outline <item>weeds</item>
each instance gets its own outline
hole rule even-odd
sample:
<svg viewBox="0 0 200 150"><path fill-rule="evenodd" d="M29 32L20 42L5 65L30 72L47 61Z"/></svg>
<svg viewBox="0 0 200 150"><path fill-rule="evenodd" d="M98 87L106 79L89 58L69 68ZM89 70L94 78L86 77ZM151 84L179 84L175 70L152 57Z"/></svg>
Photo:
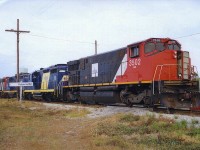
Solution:
<svg viewBox="0 0 200 150"><path fill-rule="evenodd" d="M137 145L139 147L143 146L149 149L153 148L160 149L172 149L170 148L179 149L200 149L200 128L190 128L185 120L179 122L175 122L174 120L161 117L156 118L154 114L148 114L142 117L138 116L135 116L131 114L125 114L123 115L121 114L104 120L97 124L97 130L93 131L97 140L102 142L97 142L96 146L101 146L105 147L106 146L111 145L115 147L122 148L121 144L122 145L126 146L126 149L132 149ZM113 140L113 138L114 137L121 141ZM194 123L198 123L195 120ZM107 139L106 142L103 140Z"/></svg>
<svg viewBox="0 0 200 150"><path fill-rule="evenodd" d="M103 123L98 124L98 126L96 132L97 135L101 135L114 136L126 135L130 135L133 131L134 133L134 128L129 126L123 125L125 124L115 123L116 124L109 123L105 124L105 122Z"/></svg>
<svg viewBox="0 0 200 150"><path fill-rule="evenodd" d="M79 149L79 147L82 143L80 142L81 138L80 131L82 131L82 124L87 124L85 122L81 123L80 119L67 119L73 117L82 117L86 115L89 111L82 109L76 109L78 108L67 110L47 109L40 104L28 101L20 102L14 99L8 100L1 99L0 102L0 149L36 149L40 150L45 149L69 149L70 142L65 140L73 141L75 139L80 141L77 145L70 144L72 145L71 149ZM90 138L86 132L86 140ZM73 133L73 135L67 134L69 132ZM29 109L33 107L35 109Z"/></svg>
<svg viewBox="0 0 200 150"><path fill-rule="evenodd" d="M84 127L79 124L83 123L78 119L67 119L69 118L82 117L89 113L87 109L80 109L76 108L67 110L57 110L39 109L41 107L36 104L31 105L31 102L26 103L26 102L19 103L14 100L4 100L0 102L0 143L1 149L27 149L27 147L33 147L33 149L71 149L66 145L66 141L72 141L76 140L80 136L73 133L78 131L76 126L80 126L79 130L87 128L86 132L81 140L85 141L78 144L84 144L89 141L93 141L94 146L90 149L100 149L98 150L107 149L159 149L200 149L200 128L197 128L198 120L191 120L191 126L184 120L176 122L172 119L167 119L160 115L156 118L154 114L147 114L144 116L140 116L129 114L120 114L97 120L91 120L95 122L90 126L91 122L87 124ZM92 136L88 138L88 132L92 130ZM69 139L71 132L73 135L70 140ZM37 109L31 110L34 106ZM69 129L66 131L67 124ZM14 144L11 147L10 143ZM81 149L77 147L76 149ZM64 144L66 147L63 147Z"/></svg>
<svg viewBox="0 0 200 150"><path fill-rule="evenodd" d="M172 126L171 128L174 130L183 130L187 129L187 121L186 120L182 120L179 122L175 122Z"/></svg>
<svg viewBox="0 0 200 150"><path fill-rule="evenodd" d="M139 121L140 120L140 116L136 115L128 114L124 114L126 115L122 115L120 118L120 121L125 122Z"/></svg>
<svg viewBox="0 0 200 150"><path fill-rule="evenodd" d="M75 109L71 109L64 111L63 110L63 115L69 117L73 118L78 117L83 117L90 113L87 109L83 109L73 108Z"/></svg>
<svg viewBox="0 0 200 150"><path fill-rule="evenodd" d="M199 124L199 121L195 119L192 119L191 122L192 125L196 125Z"/></svg>
<svg viewBox="0 0 200 150"><path fill-rule="evenodd" d="M124 149L128 148L128 144L127 141L119 136L113 136L111 137L104 137L104 139L98 138L100 139L96 138L95 141L95 145L99 147L104 146L109 146L118 147Z"/></svg>
<svg viewBox="0 0 200 150"><path fill-rule="evenodd" d="M177 117L175 114L174 119L178 119L178 115Z"/></svg>

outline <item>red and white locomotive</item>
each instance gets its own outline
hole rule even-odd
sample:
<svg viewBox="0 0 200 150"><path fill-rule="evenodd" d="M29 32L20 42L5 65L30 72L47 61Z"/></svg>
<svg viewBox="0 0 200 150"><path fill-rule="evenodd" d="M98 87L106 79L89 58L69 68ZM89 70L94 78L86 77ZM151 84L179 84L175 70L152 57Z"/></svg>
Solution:
<svg viewBox="0 0 200 150"><path fill-rule="evenodd" d="M181 50L181 44L175 40L168 38L151 38L146 40L134 43L122 48L108 52L83 58L73 61L68 62L69 80L68 85L63 87L64 89L64 95L65 99L71 101L77 99L87 102L98 103L109 103L122 102L130 106L134 104L143 104L147 106L163 106L169 108L179 108L200 109L199 88L199 81L196 79L197 75L197 71L195 67L191 65L191 61L189 56L189 52Z"/></svg>

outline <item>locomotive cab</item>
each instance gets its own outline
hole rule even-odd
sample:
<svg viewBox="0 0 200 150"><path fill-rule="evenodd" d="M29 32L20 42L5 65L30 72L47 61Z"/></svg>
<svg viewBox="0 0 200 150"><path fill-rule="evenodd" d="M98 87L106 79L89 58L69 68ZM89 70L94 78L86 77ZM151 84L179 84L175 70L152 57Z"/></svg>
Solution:
<svg viewBox="0 0 200 150"><path fill-rule="evenodd" d="M191 80L193 77L195 73L194 72L194 68L191 64L190 58L189 56L189 52L185 51L181 51L181 46L177 41L166 38L167 39L157 39L153 38L145 41L134 44L129 45L127 49L128 58L127 65L129 66L127 69L127 74L129 74L129 79L132 81L147 81L174 80Z"/></svg>

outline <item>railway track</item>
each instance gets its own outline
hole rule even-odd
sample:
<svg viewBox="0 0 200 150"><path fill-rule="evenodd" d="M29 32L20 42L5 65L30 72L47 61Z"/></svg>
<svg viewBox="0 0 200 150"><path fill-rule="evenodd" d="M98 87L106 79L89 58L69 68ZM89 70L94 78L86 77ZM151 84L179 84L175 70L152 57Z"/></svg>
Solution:
<svg viewBox="0 0 200 150"><path fill-rule="evenodd" d="M143 109L151 111L149 112L154 112L164 114L169 114L182 115L186 115L191 116L200 117L200 112L198 111L192 111L188 109L169 109L165 107L148 108L142 105L132 105L134 106L130 107L132 109L137 108L141 108L141 112L142 110ZM128 107L124 104L120 103L105 105L106 104L97 104L99 105L95 104L96 105L92 104L85 104L78 102L73 103L61 102L56 101L50 102L34 100L25 100L28 101L32 101L38 103L50 103L55 104L68 105L77 106L88 107L99 108L109 106L124 107Z"/></svg>
<svg viewBox="0 0 200 150"><path fill-rule="evenodd" d="M194 111L187 109L170 109L162 107L157 107L159 108L153 108L155 109L151 108L153 112L154 111L160 113L175 114L181 115L196 116L200 117L200 112L198 111Z"/></svg>
<svg viewBox="0 0 200 150"><path fill-rule="evenodd" d="M145 108L152 112L162 113L169 114L178 114L182 115L195 116L199 116L200 118L200 111L194 111L187 109L171 109L164 107L148 108L143 105L134 105L132 106L133 110L135 108ZM114 104L112 105L109 106L127 107L125 104L124 104Z"/></svg>

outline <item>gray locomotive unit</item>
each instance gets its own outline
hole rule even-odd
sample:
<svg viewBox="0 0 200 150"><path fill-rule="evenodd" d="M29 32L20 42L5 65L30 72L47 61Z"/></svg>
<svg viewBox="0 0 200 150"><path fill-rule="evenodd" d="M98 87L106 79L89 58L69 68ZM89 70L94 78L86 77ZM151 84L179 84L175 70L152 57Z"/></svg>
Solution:
<svg viewBox="0 0 200 150"><path fill-rule="evenodd" d="M71 61L67 63L68 67L69 77L68 86L64 87L64 89L68 92L66 92L68 100L73 101L71 100L79 99L83 102L90 103L113 103L120 102L120 98L119 94L118 89L112 82L113 82L120 65L126 53L126 48L122 48L116 50L96 55L83 58L82 58L78 60Z"/></svg>

